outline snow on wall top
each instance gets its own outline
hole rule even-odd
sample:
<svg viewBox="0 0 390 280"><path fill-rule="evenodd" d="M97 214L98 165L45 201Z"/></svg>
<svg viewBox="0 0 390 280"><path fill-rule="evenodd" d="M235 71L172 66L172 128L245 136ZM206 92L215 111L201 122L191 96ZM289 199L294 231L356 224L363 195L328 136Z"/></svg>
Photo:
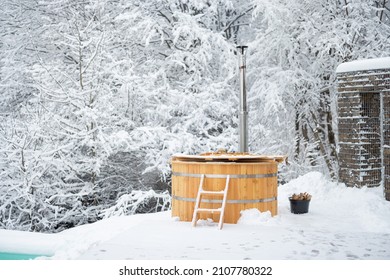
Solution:
<svg viewBox="0 0 390 280"><path fill-rule="evenodd" d="M367 59L363 60L359 60L343 63L338 66L336 70L336 73L342 73L359 71L370 70L384 69L389 68L390 70L390 57L382 57L384 58Z"/></svg>

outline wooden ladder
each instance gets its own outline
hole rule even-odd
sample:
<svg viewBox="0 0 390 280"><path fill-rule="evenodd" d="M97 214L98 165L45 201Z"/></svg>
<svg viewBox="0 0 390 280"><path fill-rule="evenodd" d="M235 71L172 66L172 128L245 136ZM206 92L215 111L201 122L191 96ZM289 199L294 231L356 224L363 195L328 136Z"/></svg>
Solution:
<svg viewBox="0 0 390 280"><path fill-rule="evenodd" d="M221 230L223 226L224 212L226 204L228 189L229 187L230 175L227 175L226 180L226 182L224 190L220 191L207 191L203 189L205 175L203 174L202 173L200 182L197 196L195 204L192 222L192 226L195 227L197 222L197 217L198 213L203 212L214 213L219 211L220 215L218 226L218 230L219 228ZM202 198L202 196L206 196L208 195L219 195L223 196L222 203L222 204L220 208L199 208Z"/></svg>

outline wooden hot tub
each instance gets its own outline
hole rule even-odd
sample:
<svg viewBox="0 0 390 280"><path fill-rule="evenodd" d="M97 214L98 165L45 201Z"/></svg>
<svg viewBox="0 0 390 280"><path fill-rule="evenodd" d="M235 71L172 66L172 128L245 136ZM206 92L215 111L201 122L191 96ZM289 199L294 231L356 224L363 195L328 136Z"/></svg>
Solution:
<svg viewBox="0 0 390 280"><path fill-rule="evenodd" d="M181 221L192 221L195 203L202 174L205 175L203 186L203 190L216 191L222 191L225 187L227 175L230 175L230 181L224 217L224 223L236 223L240 217L240 211L253 208L258 208L261 212L270 211L272 216L277 215L277 179L278 163L283 162L286 158L282 156L265 156L245 154L230 154L208 153L200 155L175 155L172 159L172 217L179 217ZM203 208L217 208L221 207L222 200L221 196L210 196L203 198L200 207ZM199 219L206 219L210 218L217 222L219 218L219 213L199 213Z"/></svg>

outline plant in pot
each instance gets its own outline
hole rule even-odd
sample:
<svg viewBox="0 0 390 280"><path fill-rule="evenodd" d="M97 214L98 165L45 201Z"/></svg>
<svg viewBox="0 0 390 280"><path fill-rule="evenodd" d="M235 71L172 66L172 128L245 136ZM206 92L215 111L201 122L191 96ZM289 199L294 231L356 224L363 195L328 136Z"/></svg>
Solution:
<svg viewBox="0 0 390 280"><path fill-rule="evenodd" d="M296 194L294 193L290 198L289 196L291 213L297 214L301 214L308 213L309 205L312 196L306 192L298 194Z"/></svg>

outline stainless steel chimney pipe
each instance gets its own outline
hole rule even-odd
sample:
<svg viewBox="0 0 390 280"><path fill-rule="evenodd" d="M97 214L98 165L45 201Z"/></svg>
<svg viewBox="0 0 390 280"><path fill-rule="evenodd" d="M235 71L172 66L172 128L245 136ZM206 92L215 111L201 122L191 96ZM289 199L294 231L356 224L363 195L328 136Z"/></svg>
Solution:
<svg viewBox="0 0 390 280"><path fill-rule="evenodd" d="M247 99L246 86L245 76L246 68L246 50L249 46L237 46L239 56L239 60L240 94L240 102L239 125L239 152L243 153L248 151L248 125L247 127L248 119Z"/></svg>

